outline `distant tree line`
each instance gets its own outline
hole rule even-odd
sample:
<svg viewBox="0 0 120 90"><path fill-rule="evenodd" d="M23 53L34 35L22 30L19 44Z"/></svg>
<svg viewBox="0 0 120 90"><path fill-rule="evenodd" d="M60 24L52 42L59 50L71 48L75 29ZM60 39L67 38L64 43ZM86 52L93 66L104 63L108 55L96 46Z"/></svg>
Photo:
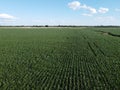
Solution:
<svg viewBox="0 0 120 90"><path fill-rule="evenodd" d="M5 25L0 25L0 27L102 27L100 28L105 27L107 28L112 27L120 27L120 26L108 25L109 26L100 25L96 26L92 26L82 25L84 26L76 25L11 25L5 26L7 25L3 26Z"/></svg>

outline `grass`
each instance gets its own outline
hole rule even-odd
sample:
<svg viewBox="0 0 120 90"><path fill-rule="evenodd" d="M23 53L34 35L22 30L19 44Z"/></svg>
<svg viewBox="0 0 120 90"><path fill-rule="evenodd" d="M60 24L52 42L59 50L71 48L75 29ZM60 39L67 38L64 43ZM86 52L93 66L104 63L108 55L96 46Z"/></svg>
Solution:
<svg viewBox="0 0 120 90"><path fill-rule="evenodd" d="M97 28L88 27L86 28L0 28L0 89L3 90L119 90L120 88L120 38L108 35L102 34L97 31L101 31L110 32L116 34L120 34L120 28L103 28L95 27Z"/></svg>

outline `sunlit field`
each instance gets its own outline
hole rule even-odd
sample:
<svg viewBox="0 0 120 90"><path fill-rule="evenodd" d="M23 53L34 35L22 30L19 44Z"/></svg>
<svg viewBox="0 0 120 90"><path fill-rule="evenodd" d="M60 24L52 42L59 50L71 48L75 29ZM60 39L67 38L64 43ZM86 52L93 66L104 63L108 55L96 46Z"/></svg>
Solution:
<svg viewBox="0 0 120 90"><path fill-rule="evenodd" d="M120 90L120 28L114 27L77 27L71 28L73 27L61 28L29 28L1 27L0 30L0 90Z"/></svg>

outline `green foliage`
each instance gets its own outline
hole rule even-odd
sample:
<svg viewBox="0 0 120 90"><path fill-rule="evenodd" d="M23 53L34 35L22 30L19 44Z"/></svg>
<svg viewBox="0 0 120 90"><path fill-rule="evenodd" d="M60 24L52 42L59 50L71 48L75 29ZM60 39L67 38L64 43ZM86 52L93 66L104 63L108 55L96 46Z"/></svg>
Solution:
<svg viewBox="0 0 120 90"><path fill-rule="evenodd" d="M9 28L1 27L0 30L0 90L119 90L120 88L120 38L107 35L101 33L96 31L108 31L108 32L120 34L119 28L103 28L95 27L61 28L15 28L13 27Z"/></svg>

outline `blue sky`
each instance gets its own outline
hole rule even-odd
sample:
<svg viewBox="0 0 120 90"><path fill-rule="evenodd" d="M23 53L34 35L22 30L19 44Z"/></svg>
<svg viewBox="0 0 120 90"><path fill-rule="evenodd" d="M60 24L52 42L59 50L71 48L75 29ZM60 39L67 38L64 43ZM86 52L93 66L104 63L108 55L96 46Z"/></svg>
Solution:
<svg viewBox="0 0 120 90"><path fill-rule="evenodd" d="M52 25L92 25L120 25L120 0L0 0L0 25L47 25L45 24Z"/></svg>

